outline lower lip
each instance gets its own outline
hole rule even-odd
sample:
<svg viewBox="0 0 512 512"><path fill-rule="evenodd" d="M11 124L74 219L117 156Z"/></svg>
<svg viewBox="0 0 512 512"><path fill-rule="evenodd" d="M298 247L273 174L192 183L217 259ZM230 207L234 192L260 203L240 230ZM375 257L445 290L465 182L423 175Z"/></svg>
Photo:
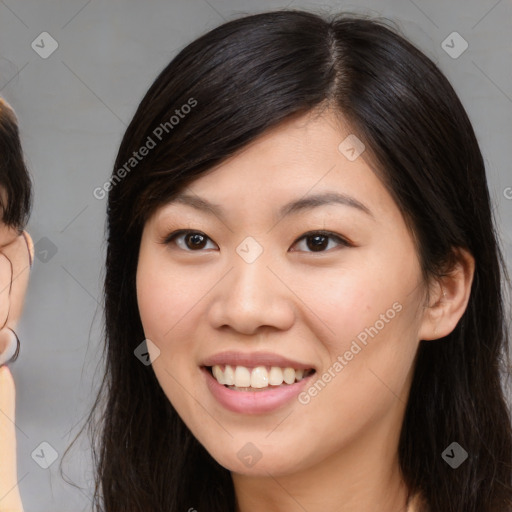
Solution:
<svg viewBox="0 0 512 512"><path fill-rule="evenodd" d="M230 389L219 383L211 374L207 368L202 367L201 370L205 376L207 386L212 394L222 406L231 411L246 414L259 414L274 411L295 399L307 385L310 380L315 374L314 373L293 384L280 386L263 391L239 391Z"/></svg>

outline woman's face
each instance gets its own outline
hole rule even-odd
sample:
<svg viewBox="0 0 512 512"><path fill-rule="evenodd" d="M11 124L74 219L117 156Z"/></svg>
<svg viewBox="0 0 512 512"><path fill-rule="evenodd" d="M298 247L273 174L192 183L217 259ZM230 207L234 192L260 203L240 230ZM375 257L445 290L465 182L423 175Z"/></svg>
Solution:
<svg viewBox="0 0 512 512"><path fill-rule="evenodd" d="M351 137L341 144L351 133L329 112L319 117L305 116L280 125L185 189L188 200L174 201L159 209L146 223L142 237L137 274L137 295L141 318L157 378L165 394L196 438L220 464L239 475L279 476L340 463L367 452L368 465L374 456L391 455L396 449L418 343L422 336L425 293L414 243L396 204L364 159ZM193 230L193 235L181 234L165 243L165 239L176 230ZM220 384L207 368L215 365ZM239 389L221 384L225 378ZM210 208L200 207L208 202L218 206Z"/></svg>

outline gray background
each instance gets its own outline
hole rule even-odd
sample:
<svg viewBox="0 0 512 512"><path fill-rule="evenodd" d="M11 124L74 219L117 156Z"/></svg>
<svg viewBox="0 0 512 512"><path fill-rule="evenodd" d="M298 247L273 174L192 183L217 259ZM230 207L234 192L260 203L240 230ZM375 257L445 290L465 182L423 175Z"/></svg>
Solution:
<svg viewBox="0 0 512 512"><path fill-rule="evenodd" d="M511 156L512 126L512 2L508 0L465 0L449 1L400 0L344 2L257 2L226 0L132 1L74 0L70 1L0 0L0 93L17 110L28 163L35 182L35 203L28 229L36 244L37 253L19 334L23 344L19 360L11 367L17 384L17 424L20 489L26 511L91 510L92 473L86 435L74 449L63 468L67 476L85 489L79 490L62 481L58 468L62 454L78 431L91 404L99 378L102 311L100 305L105 247L104 233L106 201L93 198L93 190L108 180L122 134L141 98L159 72L183 46L207 30L239 15L289 6L327 11L347 9L357 13L383 15L397 20L404 34L437 63L454 85L473 122L487 165L488 179L508 266L512 259L512 188ZM43 441L51 444L60 458L45 470L30 456ZM440 45L455 30L470 44L467 50L455 60ZM45 60L30 46L46 31L58 42L58 49Z"/></svg>

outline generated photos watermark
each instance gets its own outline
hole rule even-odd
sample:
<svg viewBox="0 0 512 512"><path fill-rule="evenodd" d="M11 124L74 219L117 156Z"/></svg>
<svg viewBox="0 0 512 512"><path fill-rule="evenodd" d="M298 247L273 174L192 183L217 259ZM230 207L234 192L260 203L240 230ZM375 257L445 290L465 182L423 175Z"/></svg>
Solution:
<svg viewBox="0 0 512 512"><path fill-rule="evenodd" d="M197 107L198 101L191 97L179 109L175 109L175 114L170 117L168 121L163 122L153 130L152 134L148 136L144 144L138 150L133 152L131 157L119 168L112 175L101 187L96 187L93 191L93 195L95 199L102 200L107 196L108 192L126 177L150 152L153 149L176 127L185 116L191 112L193 107Z"/></svg>
<svg viewBox="0 0 512 512"><path fill-rule="evenodd" d="M379 319L373 325L362 330L352 341L349 349L337 357L336 361L305 390L298 395L298 400L301 404L306 405L310 403L311 399L317 396L326 386L330 382L348 365L350 361L366 347L370 338L372 339L380 333L385 327L403 308L402 304L397 301L384 313L380 315Z"/></svg>

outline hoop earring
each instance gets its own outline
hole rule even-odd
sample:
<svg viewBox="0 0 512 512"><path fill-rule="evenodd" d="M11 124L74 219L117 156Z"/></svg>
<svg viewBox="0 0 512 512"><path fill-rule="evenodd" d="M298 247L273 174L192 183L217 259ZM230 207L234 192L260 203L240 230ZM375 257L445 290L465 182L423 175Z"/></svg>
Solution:
<svg viewBox="0 0 512 512"><path fill-rule="evenodd" d="M7 327L13 334L16 340L16 348L13 354L8 358L10 359L3 359L7 356L8 356L11 351L9 349L10 347L8 346L5 352L5 353L0 355L0 366L5 365L7 365L17 360L20 350L20 341L18 336L15 331L11 328Z"/></svg>

